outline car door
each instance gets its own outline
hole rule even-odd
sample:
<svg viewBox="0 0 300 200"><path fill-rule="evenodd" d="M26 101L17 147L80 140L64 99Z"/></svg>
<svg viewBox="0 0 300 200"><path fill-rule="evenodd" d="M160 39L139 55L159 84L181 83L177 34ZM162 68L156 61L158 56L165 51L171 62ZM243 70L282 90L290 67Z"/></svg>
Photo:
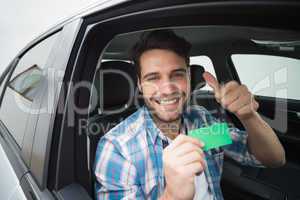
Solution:
<svg viewBox="0 0 300 200"><path fill-rule="evenodd" d="M37 169L34 167L33 160L44 160L44 157L38 157L41 153L35 151L34 141L37 136L36 131L36 126L42 110L40 110L41 100L43 99L44 87L48 84L53 61L56 56L56 47L60 42L62 34L61 27L51 31L35 40L20 52L10 69L5 80L1 97L0 118L1 138L1 158L4 162L1 162L1 177L3 177L1 184L1 198L8 199L53 199L53 197L46 188L39 186L37 182L38 176L28 178L32 173L36 173Z"/></svg>
<svg viewBox="0 0 300 200"><path fill-rule="evenodd" d="M0 167L0 176L3 177L1 184L0 194L2 198L7 199L25 199L25 197L24 193L21 188L19 182L19 177L23 175L27 171L26 168L22 168L17 174L14 170L14 167L18 167L11 162L10 162L13 158L11 153L11 149L8 148L8 145L6 140L5 139L5 131L1 125L0 138L0 156L1 160ZM7 82L9 79L12 69L15 65L16 62L14 60L4 72L1 77L0 88L0 96L2 96L4 90Z"/></svg>
<svg viewBox="0 0 300 200"><path fill-rule="evenodd" d="M66 72L66 68L70 58L78 32L80 28L82 20L78 18L56 27L49 38L57 36L47 60L46 69L43 74L43 78L38 95L36 97L39 103L34 111L38 113L38 117L36 121L29 121L28 123L32 125L34 124L34 136L30 142L32 148L29 159L30 167L30 172L24 175L21 180L21 184L25 193L29 199L77 199L79 190L73 196L70 188L68 188L70 193L63 197L58 193L56 189L52 187L51 180L56 178L56 176L52 176L50 170L56 170L56 166L52 166L50 163L50 158L57 159L53 153L59 149L51 148L52 142L56 141L53 137L53 132L60 132L60 127L54 127L55 114L63 112L58 105L58 101L59 93L66 94L64 89L69 86L63 84L64 76ZM64 180L68 178L68 174L62 174L59 178ZM64 151L69 150L67 146L60 148Z"/></svg>
<svg viewBox="0 0 300 200"><path fill-rule="evenodd" d="M72 51L65 76L64 81L71 81L75 83L82 81L92 81L93 75L104 50L115 35L154 28L178 26L198 25L202 26L211 25L237 25L248 26L250 25L263 26L260 19L265 15L264 11L266 7L263 3L259 5L255 2L240 4L233 2L227 3L223 2L215 3L217 2L206 3L200 2L193 4L187 1L153 1L139 2L131 1L103 11L95 12L84 18L84 22L80 30ZM63 95L58 104L63 105L64 113L58 113L55 120L52 121L51 127L54 128L49 169L49 177L52 190L56 192L63 198L71 194L75 197L80 197L78 193L85 194L83 187L93 196L92 181L93 181L92 168L90 164L90 151L87 135L79 131L80 127L73 125L69 126L69 120L75 120L75 124L79 124L80 120L86 120L89 114L73 113L75 103L83 108L89 107L89 95L85 88L76 93L78 95L71 94L67 97ZM211 52L203 55L207 55L212 61L216 69L216 74L220 81L226 81L236 77L236 74L232 74L227 62L225 54L221 51L217 51L217 48L211 48ZM270 11L266 18L268 22L279 18L275 11L281 10L281 7L275 5L275 9ZM252 196L249 192L241 190L245 198ZM208 97L209 103L213 97L212 92L208 91ZM236 193L240 190L225 190L231 192ZM121 52L117 52L111 56L118 56ZM286 14L289 6L286 6L284 10ZM43 127L41 122L39 129L42 131ZM253 12L254 7L259 14ZM274 5L269 1L269 5ZM233 168L233 172L238 168ZM271 26L269 23L264 25ZM249 183L244 185L248 187ZM258 187L252 187L256 190ZM263 194L265 190L261 190Z"/></svg>
<svg viewBox="0 0 300 200"><path fill-rule="evenodd" d="M260 106L258 111L266 121L275 131L285 149L287 162L285 166L277 169L257 169L244 167L232 161L228 161L224 173L224 186L229 185L238 190L246 192L253 195L250 199L299 199L300 197L298 182L300 178L300 162L298 154L300 145L299 135L300 121L299 115L300 107L300 93L298 88L299 82L298 77L300 73L300 59L296 57L281 56L269 54L252 53L248 54L235 54L231 55L232 62L235 68L241 82L247 85L250 90L255 94L255 99L259 102ZM236 118L234 121L237 123ZM228 193L229 196L233 195Z"/></svg>

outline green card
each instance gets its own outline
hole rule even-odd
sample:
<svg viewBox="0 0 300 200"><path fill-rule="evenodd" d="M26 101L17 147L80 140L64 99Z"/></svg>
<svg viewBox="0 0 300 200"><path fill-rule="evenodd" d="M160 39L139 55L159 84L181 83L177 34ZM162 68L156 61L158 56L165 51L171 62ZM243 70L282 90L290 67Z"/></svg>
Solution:
<svg viewBox="0 0 300 200"><path fill-rule="evenodd" d="M203 148L204 152L205 151L222 146L227 145L232 143L232 140L229 133L229 129L227 123L216 123L210 126L192 130L188 132L188 136L201 140L205 145Z"/></svg>

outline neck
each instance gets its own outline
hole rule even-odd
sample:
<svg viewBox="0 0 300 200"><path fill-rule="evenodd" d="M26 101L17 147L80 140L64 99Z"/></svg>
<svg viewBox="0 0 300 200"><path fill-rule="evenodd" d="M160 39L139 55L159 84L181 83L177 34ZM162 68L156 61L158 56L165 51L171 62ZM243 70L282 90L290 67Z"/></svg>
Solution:
<svg viewBox="0 0 300 200"><path fill-rule="evenodd" d="M156 125L161 131L163 134L173 140L174 139L175 139L180 132L181 126L181 120L180 118L174 121L170 122L166 122L162 121L156 117L153 117Z"/></svg>

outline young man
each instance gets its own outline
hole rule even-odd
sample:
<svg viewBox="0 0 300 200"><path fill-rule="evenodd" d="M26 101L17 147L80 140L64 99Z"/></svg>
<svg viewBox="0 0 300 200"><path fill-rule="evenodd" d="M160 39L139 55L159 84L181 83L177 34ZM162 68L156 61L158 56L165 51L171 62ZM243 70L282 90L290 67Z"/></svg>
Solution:
<svg viewBox="0 0 300 200"><path fill-rule="evenodd" d="M187 102L190 95L189 52L191 45L184 39L179 37L169 30L152 31L143 35L138 43L133 47L133 60L137 68L138 80L138 86L144 98L145 106L141 108L106 134L99 142L96 155L95 175L97 179L96 186L96 193L97 199L154 199L186 200L194 199L205 200L218 200L223 199L220 186L220 182L224 153L243 164L258 166L282 166L285 162L285 152L274 132L267 123L263 121L257 112L258 104L245 86L232 81L220 86L216 78L206 71L203 76L207 83L213 88L216 100L229 111L235 114L243 124L246 130L245 132L233 127L229 128L233 143L216 149L203 152L202 149L205 144L186 135L188 131L202 127L206 124L212 124L217 121L202 106L188 107Z"/></svg>

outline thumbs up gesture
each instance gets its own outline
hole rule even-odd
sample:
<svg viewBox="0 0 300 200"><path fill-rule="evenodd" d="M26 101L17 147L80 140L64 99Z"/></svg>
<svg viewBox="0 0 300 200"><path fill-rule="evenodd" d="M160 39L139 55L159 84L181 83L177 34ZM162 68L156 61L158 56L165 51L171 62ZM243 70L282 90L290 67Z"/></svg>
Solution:
<svg viewBox="0 0 300 200"><path fill-rule="evenodd" d="M227 83L224 85L220 85L216 78L211 74L208 72L204 72L203 77L209 86L213 88L214 94L217 102L221 104L224 108L233 113L241 120L245 120L253 116L256 112L259 106L257 102L254 98L252 94L245 85L241 85L237 82L235 81L231 81Z"/></svg>

